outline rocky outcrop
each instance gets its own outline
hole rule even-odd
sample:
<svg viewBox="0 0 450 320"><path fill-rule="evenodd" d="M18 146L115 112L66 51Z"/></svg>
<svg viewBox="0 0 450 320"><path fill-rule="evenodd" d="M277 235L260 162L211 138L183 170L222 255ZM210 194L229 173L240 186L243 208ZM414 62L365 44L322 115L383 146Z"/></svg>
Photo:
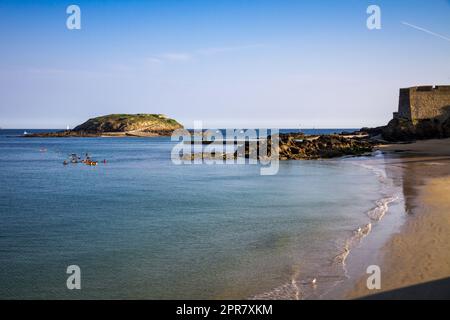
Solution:
<svg viewBox="0 0 450 320"><path fill-rule="evenodd" d="M365 137L346 137L339 135L330 135L308 136L298 133L280 134L279 139L279 144L276 150L279 155L279 160L302 160L323 159L347 156L358 156L368 154L373 151L375 143ZM192 153L183 155L183 160L206 159L214 158L217 159L233 159L241 157L260 160L259 149L265 147L268 153L263 156L271 158L271 138L263 139L255 143L246 142L240 145L234 154L229 154L223 153L210 155L206 153ZM202 144L209 144L212 142L208 141Z"/></svg>
<svg viewBox="0 0 450 320"><path fill-rule="evenodd" d="M355 156L365 154L370 152L373 150L374 144L365 138L349 138L338 135L325 135L299 138L291 135L280 135L280 147L279 154L280 160L322 159L327 158L332 158L346 156Z"/></svg>
<svg viewBox="0 0 450 320"><path fill-rule="evenodd" d="M441 128L442 128L442 133L444 137L450 137L450 117L445 121L444 121Z"/></svg>
<svg viewBox="0 0 450 320"><path fill-rule="evenodd" d="M385 127L382 127L381 132L382 138L387 141L410 141L428 139L433 139L446 138L450 137L450 118L443 122L442 122L437 119L426 119L417 121L414 123L409 120L401 118L395 118L388 123Z"/></svg>
<svg viewBox="0 0 450 320"><path fill-rule="evenodd" d="M56 132L33 134L26 135L26 137L91 137L106 136L113 137L128 136L141 137L164 136L170 136L174 130L184 127L176 121L160 114L114 114L103 116L90 119L84 123L76 127L72 130L68 130Z"/></svg>

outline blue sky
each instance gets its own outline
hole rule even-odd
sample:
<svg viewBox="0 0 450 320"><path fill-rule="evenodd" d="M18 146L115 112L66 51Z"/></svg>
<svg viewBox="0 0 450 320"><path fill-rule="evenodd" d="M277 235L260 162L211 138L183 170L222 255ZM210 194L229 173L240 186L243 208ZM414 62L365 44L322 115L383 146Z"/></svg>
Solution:
<svg viewBox="0 0 450 320"><path fill-rule="evenodd" d="M202 120L207 127L341 127L352 128L385 124L397 107L398 88L421 84L450 84L450 4L449 0L397 1L332 0L282 1L249 0L245 1L218 0L202 1L75 1L0 1L0 128L63 128L75 125L97 115L113 113L164 113L191 127L194 120ZM366 9L371 4L379 5L382 13L382 29L369 31L366 27ZM81 9L81 30L67 30L66 25L66 7L76 3ZM409 25L427 29L429 33Z"/></svg>

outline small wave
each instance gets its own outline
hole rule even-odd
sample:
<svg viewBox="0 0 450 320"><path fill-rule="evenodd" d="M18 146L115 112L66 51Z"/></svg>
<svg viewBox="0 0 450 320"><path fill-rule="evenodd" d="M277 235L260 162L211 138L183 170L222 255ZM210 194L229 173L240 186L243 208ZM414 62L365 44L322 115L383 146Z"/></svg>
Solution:
<svg viewBox="0 0 450 320"><path fill-rule="evenodd" d="M320 292L316 292L317 286L317 280L322 288L326 284L321 282L325 276L318 275L314 278L299 279L299 272L295 272L292 276L291 281L268 292L253 296L249 299L264 300L295 299L295 300L306 299L317 295ZM352 249L362 242L362 240L370 234L373 226L372 223L367 223L353 231L351 236L345 242L342 251L332 259L334 260L329 267L334 266L339 266L340 270L345 274L339 275L339 270L330 268L327 276L334 274L329 281L325 281L330 289L348 277L348 273L346 267L346 261ZM377 222L381 220L389 209L389 204L397 200L397 196L386 197L376 201L376 207L367 213L371 220ZM326 293L325 291L317 297L319 297Z"/></svg>
<svg viewBox="0 0 450 320"><path fill-rule="evenodd" d="M347 258L352 248L359 243L371 232L372 228L372 224L368 222L368 224L362 227L360 227L356 230L354 231L352 236L346 241L342 252L335 257L334 260L336 263L341 264L344 266Z"/></svg>
<svg viewBox="0 0 450 320"><path fill-rule="evenodd" d="M335 285L346 278L337 272L336 274L336 270L331 269L325 274L320 274L315 277L306 277L302 279L299 279L299 275L294 275L289 282L267 292L250 297L249 300L300 300L314 298L319 298Z"/></svg>
<svg viewBox="0 0 450 320"><path fill-rule="evenodd" d="M367 212L368 217L372 221L354 230L349 238L345 241L340 253L328 260L328 265L323 267L320 273L313 276L310 272L307 277L301 277L298 272L294 273L289 281L282 285L270 291L252 297L249 299L264 300L294 299L298 300L322 297L339 284L349 278L346 266L346 262L351 250L360 244L372 231L373 223L379 222L389 210L389 205L393 202L397 201L400 197L391 194L392 181L386 174L385 170L375 165L371 165L362 163L357 164L373 172L386 189L383 194L385 197L375 202L376 206Z"/></svg>
<svg viewBox="0 0 450 320"><path fill-rule="evenodd" d="M344 247L344 251L335 257L334 261L337 263L344 265L345 265L345 262L350 252L350 250L347 245Z"/></svg>
<svg viewBox="0 0 450 320"><path fill-rule="evenodd" d="M356 163L358 164L362 167L369 170L375 174L378 178L380 182L385 183L386 183L387 177L385 170L374 165L370 165L365 163Z"/></svg>
<svg viewBox="0 0 450 320"><path fill-rule="evenodd" d="M352 248L353 248L362 241L365 237L369 235L372 230L372 223L368 223L368 224L353 231L353 235L346 241L342 252L337 255L334 259L334 262L340 264L344 267L344 271L347 275L346 264L346 260ZM389 204L398 200L398 196L390 196L376 201L376 207L370 210L367 214L372 221L379 222L383 218L388 211L389 207Z"/></svg>
<svg viewBox="0 0 450 320"><path fill-rule="evenodd" d="M256 295L250 298L252 300L282 300L291 299L300 300L301 298L299 288L294 278L291 283L288 283L272 290L258 295Z"/></svg>
<svg viewBox="0 0 450 320"><path fill-rule="evenodd" d="M363 227L361 227L354 231L354 237L353 235L352 241L355 242L355 241L359 242L371 232L372 228L372 225L373 224L369 223Z"/></svg>
<svg viewBox="0 0 450 320"><path fill-rule="evenodd" d="M398 200L398 196L390 196L392 197L387 197L380 200L376 201L376 207L370 210L367 214L371 220L376 221L380 221L384 216L387 212L389 207L389 204Z"/></svg>
<svg viewBox="0 0 450 320"><path fill-rule="evenodd" d="M291 280L291 284L295 290L295 300L299 300L301 296L299 286L298 288L297 282L294 276Z"/></svg>
<svg viewBox="0 0 450 320"><path fill-rule="evenodd" d="M249 299L256 300L281 300L279 299L286 300L284 299L300 300L303 298L302 293L300 287L302 282L298 283L299 274L300 270L298 269L292 273L290 282L284 284L276 288L271 290L254 296Z"/></svg>

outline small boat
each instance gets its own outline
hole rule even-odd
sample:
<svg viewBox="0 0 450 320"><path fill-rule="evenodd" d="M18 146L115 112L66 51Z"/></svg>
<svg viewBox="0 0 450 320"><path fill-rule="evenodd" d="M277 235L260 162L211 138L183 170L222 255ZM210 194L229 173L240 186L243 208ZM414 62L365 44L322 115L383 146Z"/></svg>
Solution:
<svg viewBox="0 0 450 320"><path fill-rule="evenodd" d="M71 154L69 157L71 163L78 163L79 157L78 158L77 154Z"/></svg>
<svg viewBox="0 0 450 320"><path fill-rule="evenodd" d="M97 161L93 161L90 159L85 159L87 160L83 160L83 163L90 166L95 166L99 163Z"/></svg>
<svg viewBox="0 0 450 320"><path fill-rule="evenodd" d="M88 153L86 153L86 157L85 159L81 159L77 154L73 153L69 155L69 159L64 161L63 164L66 165L70 163L76 164L81 162L82 163L86 165L92 166L96 166L98 165L98 161L93 161L90 157ZM104 163L106 163L106 160L104 160Z"/></svg>
<svg viewBox="0 0 450 320"><path fill-rule="evenodd" d="M26 135L29 133L26 131L25 130L23 134Z"/></svg>

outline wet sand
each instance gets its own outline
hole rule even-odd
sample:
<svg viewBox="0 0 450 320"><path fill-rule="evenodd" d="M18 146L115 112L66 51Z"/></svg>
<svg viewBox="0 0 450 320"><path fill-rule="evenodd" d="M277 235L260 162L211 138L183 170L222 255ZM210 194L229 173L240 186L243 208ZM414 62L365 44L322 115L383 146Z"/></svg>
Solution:
<svg viewBox="0 0 450 320"><path fill-rule="evenodd" d="M381 281L382 290L367 290L366 285L367 276L362 277L348 294L346 298L356 298L368 296L382 292L377 298L385 299L396 298L420 299L435 298L450 298L442 290L442 285L448 291L445 279L450 277L450 139L434 140L422 141L411 144L391 145L383 146L379 149L393 156L386 163L386 168L401 171L406 214L405 222L400 231L394 234L383 247L380 253ZM397 291L393 294L385 292L402 288L410 288ZM427 287L410 287L415 285L427 283Z"/></svg>

